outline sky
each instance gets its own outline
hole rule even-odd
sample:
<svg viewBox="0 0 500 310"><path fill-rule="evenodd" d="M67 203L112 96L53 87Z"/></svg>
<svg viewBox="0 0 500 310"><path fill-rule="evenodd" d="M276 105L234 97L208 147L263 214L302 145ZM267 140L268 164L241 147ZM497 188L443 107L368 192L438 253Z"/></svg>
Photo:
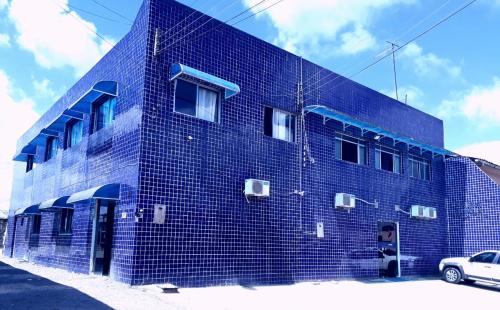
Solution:
<svg viewBox="0 0 500 310"><path fill-rule="evenodd" d="M14 154L16 141L33 123L116 43L128 32L142 0L0 0L0 138L3 143L0 149L0 209L9 207ZM390 52L389 40L401 46L470 1L448 0L440 1L406 0L182 0L180 1L220 20L226 20L249 8L248 13L243 18L252 13L260 13L239 23L235 27L321 65L391 97L395 97L392 57L388 57L361 74L353 75L364 67ZM464 155L479 157L500 164L500 44L498 33L500 26L500 0L478 0L463 11L396 52L399 100L444 120L446 148Z"/></svg>

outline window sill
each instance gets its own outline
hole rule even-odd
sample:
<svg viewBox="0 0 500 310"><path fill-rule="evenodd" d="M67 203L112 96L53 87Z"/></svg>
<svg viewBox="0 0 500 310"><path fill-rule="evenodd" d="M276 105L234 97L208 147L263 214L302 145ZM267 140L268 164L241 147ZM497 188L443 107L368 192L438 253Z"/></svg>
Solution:
<svg viewBox="0 0 500 310"><path fill-rule="evenodd" d="M335 158L335 161L348 164L357 166L362 167L369 168L370 166L366 164L361 164L348 161Z"/></svg>
<svg viewBox="0 0 500 310"><path fill-rule="evenodd" d="M299 144L295 141L289 141L281 139L266 135L267 134L263 134L264 137L273 141L280 141L284 143L295 145Z"/></svg>
<svg viewBox="0 0 500 310"><path fill-rule="evenodd" d="M408 176L409 178L413 180L417 180L419 181L431 183L432 181L432 179L430 179L428 180L415 177L411 176Z"/></svg>
<svg viewBox="0 0 500 310"><path fill-rule="evenodd" d="M177 115L181 115L187 117L198 120L210 123L210 124L214 124L218 125L220 124L219 120L215 121L212 121L200 118L199 117L184 113L180 112L174 110L173 113Z"/></svg>

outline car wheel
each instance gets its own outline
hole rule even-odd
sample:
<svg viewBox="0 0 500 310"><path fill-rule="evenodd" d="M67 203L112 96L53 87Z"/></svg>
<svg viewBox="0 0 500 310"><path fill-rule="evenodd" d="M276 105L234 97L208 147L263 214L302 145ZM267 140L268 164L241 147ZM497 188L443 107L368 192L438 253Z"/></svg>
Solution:
<svg viewBox="0 0 500 310"><path fill-rule="evenodd" d="M445 281L451 283L455 283L455 284L460 282L462 276L460 271L458 268L454 267L446 267L443 273Z"/></svg>

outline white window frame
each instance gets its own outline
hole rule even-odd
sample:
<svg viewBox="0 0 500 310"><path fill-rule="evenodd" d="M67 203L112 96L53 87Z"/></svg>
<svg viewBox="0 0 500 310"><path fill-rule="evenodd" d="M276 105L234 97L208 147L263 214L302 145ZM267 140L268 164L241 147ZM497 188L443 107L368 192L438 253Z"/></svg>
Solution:
<svg viewBox="0 0 500 310"><path fill-rule="evenodd" d="M375 166L377 170L385 171L390 172L397 174L402 174L402 156L400 151L395 149L389 148L381 145L377 145L375 149ZM393 159L393 164L392 171L390 171L382 169L381 162L381 153L384 153L392 155ZM395 171L396 163L397 160L399 163L399 172Z"/></svg>
<svg viewBox="0 0 500 310"><path fill-rule="evenodd" d="M174 86L174 102L173 109L174 113L176 113L187 116L206 121L214 123L220 123L222 106L221 101L221 91L215 88L207 86L206 85L189 80L181 78L176 78ZM177 83L178 79L188 83L192 84L196 86L196 105L195 109L196 111L196 115L191 115L186 113L180 112L176 110L176 101ZM217 98L216 109L215 120L213 121L203 119L198 116L198 105L199 107L198 98L199 98L198 93L200 87L217 93Z"/></svg>
<svg viewBox="0 0 500 310"><path fill-rule="evenodd" d="M281 109L269 106L264 107L271 108L273 112L273 116L271 119L271 132L272 136L271 137L278 140L283 141L290 143L295 143L297 140L297 118L295 114ZM273 123L274 114L275 110L293 117L293 124L294 124L293 128L294 128L293 132L290 136L292 140L291 141L277 137L273 136L275 135ZM291 131L293 127L290 127L286 129L290 131ZM291 122L290 125L292 124Z"/></svg>
<svg viewBox="0 0 500 310"><path fill-rule="evenodd" d="M340 141L340 156L341 158L337 158L337 149L335 152L335 159L340 161L347 162L360 165L367 165L368 161L368 154L367 149L366 140L365 140L355 137L350 136L345 134L340 133L335 136L335 140L336 140ZM342 142L343 141L357 145L357 163L355 163L348 161L342 159ZM365 163L361 163L361 153L360 149L364 149L364 155L365 153L364 162ZM358 142L351 141L355 140ZM336 143L335 146L336 148Z"/></svg>
<svg viewBox="0 0 500 310"><path fill-rule="evenodd" d="M408 157L408 172L410 177L418 179L425 181L431 181L432 179L432 168L431 161L428 159L420 157L413 155L410 154ZM423 178L421 174L421 165L425 165L428 166L428 179ZM418 176L414 176L413 173L412 162L416 163L418 167Z"/></svg>

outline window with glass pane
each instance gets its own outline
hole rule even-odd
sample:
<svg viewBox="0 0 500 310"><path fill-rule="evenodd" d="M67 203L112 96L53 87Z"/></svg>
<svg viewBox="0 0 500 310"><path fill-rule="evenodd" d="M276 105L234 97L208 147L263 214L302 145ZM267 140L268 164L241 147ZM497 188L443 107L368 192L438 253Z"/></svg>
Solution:
<svg viewBox="0 0 500 310"><path fill-rule="evenodd" d="M104 101L94 104L93 109L93 133L101 129L108 127L113 121L115 117L116 101L116 97L108 97Z"/></svg>
<svg viewBox="0 0 500 310"><path fill-rule="evenodd" d="M398 151L387 148L381 148L375 150L375 163L376 169L384 170L396 173L401 173L401 158Z"/></svg>
<svg viewBox="0 0 500 310"><path fill-rule="evenodd" d="M68 234L72 232L72 225L73 213L74 209L66 209L66 208L61 210L61 212L60 227L59 232L64 234Z"/></svg>
<svg viewBox="0 0 500 310"><path fill-rule="evenodd" d="M26 167L26 172L28 172L32 170L34 166L34 155L31 155L31 154L27 156Z"/></svg>
<svg viewBox="0 0 500 310"><path fill-rule="evenodd" d="M41 215L34 215L32 221L33 221L32 234L38 234L40 233L41 223Z"/></svg>
<svg viewBox="0 0 500 310"><path fill-rule="evenodd" d="M282 140L290 142L295 142L295 126L296 120L293 114L269 107L265 107L264 112L264 134L271 137Z"/></svg>
<svg viewBox="0 0 500 310"><path fill-rule="evenodd" d="M350 162L363 165L366 164L366 147L363 141L350 137L344 136L342 137L337 137L335 141L335 155L336 159Z"/></svg>
<svg viewBox="0 0 500 310"><path fill-rule="evenodd" d="M418 178L424 180L430 180L431 176L430 175L430 167L431 169L430 163L427 159L415 157L416 156L410 156L408 161L409 165L409 173L411 177Z"/></svg>
<svg viewBox="0 0 500 310"><path fill-rule="evenodd" d="M47 140L46 144L45 155L45 161L47 161L55 157L57 153L58 147L58 139L55 137L49 137Z"/></svg>
<svg viewBox="0 0 500 310"><path fill-rule="evenodd" d="M66 132L66 148L69 148L81 142L83 135L83 121L79 120L75 120L71 122L70 121L67 125Z"/></svg>
<svg viewBox="0 0 500 310"><path fill-rule="evenodd" d="M182 80L177 80L175 92L175 105L174 110L177 112L193 116L202 119L214 122L218 122L219 108L219 93L213 90Z"/></svg>

